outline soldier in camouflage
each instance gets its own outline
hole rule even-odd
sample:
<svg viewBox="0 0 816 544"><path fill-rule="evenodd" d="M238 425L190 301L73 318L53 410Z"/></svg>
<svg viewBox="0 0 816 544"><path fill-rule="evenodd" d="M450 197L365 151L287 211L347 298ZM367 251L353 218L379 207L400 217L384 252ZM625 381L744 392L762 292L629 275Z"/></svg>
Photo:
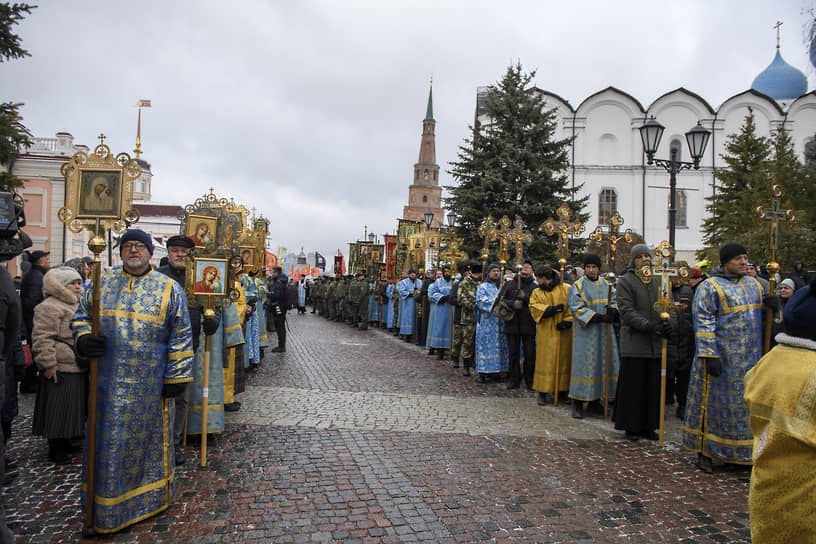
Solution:
<svg viewBox="0 0 816 544"><path fill-rule="evenodd" d="M463 279L460 283L457 290L457 302L461 311L459 323L461 327L462 340L461 344L462 370L463 376L470 376L470 368L475 367L475 359L476 313L476 294L478 286L481 280L482 268L481 264L474 264L470 266L471 274Z"/></svg>
<svg viewBox="0 0 816 544"><path fill-rule="evenodd" d="M369 284L365 277L365 273L360 271L355 275L355 279L349 284L347 304L349 309L349 314L351 318L351 325L357 327L361 330L368 330L368 306Z"/></svg>

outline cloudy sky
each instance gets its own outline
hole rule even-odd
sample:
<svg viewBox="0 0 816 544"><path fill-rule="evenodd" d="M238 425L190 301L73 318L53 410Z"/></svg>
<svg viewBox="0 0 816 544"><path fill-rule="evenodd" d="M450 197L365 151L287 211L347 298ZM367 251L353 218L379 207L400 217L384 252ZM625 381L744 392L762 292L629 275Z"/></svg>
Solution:
<svg viewBox="0 0 816 544"><path fill-rule="evenodd" d="M441 186L454 183L447 170L474 119L476 87L497 82L511 62L520 61L526 70L537 70L536 85L559 95L575 106L592 93L612 85L632 94L644 105L681 85L699 94L716 108L728 97L749 88L754 77L770 63L775 51L775 21L782 20L782 55L814 81L804 42L805 26L815 0L689 0L678 2L585 0L580 2L445 0L404 2L313 0L142 0L138 2L41 0L36 11L16 29L32 57L0 65L1 99L24 102L24 123L36 136L53 137L57 131L69 131L78 143L94 146L101 131L114 152L134 149L138 98L153 100L142 116L142 147L154 171L153 200L185 205L214 187L217 195L231 197L271 219L273 244L331 254L363 235L364 225L379 234L392 232L407 200L432 73Z"/></svg>

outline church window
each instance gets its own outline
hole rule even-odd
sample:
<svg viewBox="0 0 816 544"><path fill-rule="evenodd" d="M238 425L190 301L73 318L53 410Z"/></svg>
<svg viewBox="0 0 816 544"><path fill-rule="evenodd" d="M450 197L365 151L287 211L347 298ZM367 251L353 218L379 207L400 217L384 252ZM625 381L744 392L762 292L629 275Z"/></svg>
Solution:
<svg viewBox="0 0 816 544"><path fill-rule="evenodd" d="M428 180L429 178L429 172L427 168L424 171L424 180Z"/></svg>
<svg viewBox="0 0 816 544"><path fill-rule="evenodd" d="M434 180L438 180L438 171L434 171Z"/></svg>
<svg viewBox="0 0 816 544"><path fill-rule="evenodd" d="M614 188L603 188L599 196L599 205L598 220L599 224L609 224L611 219L617 211L617 194Z"/></svg>
<svg viewBox="0 0 816 544"><path fill-rule="evenodd" d="M677 190L675 195L676 209L676 217L675 228L687 228L687 194L685 190ZM669 205L670 203L670 194L669 196Z"/></svg>
<svg viewBox="0 0 816 544"><path fill-rule="evenodd" d="M423 203L427 203L428 199L427 195L423 195L422 200Z"/></svg>

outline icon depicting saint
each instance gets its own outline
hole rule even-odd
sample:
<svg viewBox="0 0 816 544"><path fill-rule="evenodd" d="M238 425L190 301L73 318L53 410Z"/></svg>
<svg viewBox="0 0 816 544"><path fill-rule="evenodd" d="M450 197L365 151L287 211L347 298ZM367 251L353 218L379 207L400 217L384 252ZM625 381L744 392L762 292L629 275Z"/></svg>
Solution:
<svg viewBox="0 0 816 544"><path fill-rule="evenodd" d="M109 180L102 176L98 176L91 181L89 188L91 193L86 196L84 204L84 209L88 211L113 213L113 192L109 185Z"/></svg>
<svg viewBox="0 0 816 544"><path fill-rule="evenodd" d="M195 283L195 287L194 291L197 293L208 293L223 294L223 285L218 268L214 265L207 265L202 268L201 273L201 279Z"/></svg>
<svg viewBox="0 0 816 544"><path fill-rule="evenodd" d="M204 222L201 222L196 225L195 231L192 238L196 247L206 247L212 243L212 239L210 231L210 227L208 223Z"/></svg>

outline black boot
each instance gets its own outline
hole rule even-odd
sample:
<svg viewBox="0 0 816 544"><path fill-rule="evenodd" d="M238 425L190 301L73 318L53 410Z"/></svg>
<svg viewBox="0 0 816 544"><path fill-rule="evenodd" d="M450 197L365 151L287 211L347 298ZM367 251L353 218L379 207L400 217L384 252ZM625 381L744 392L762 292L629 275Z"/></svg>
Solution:
<svg viewBox="0 0 816 544"><path fill-rule="evenodd" d="M476 381L481 384L485 384L487 382L487 378L485 374L483 373L478 373L478 377Z"/></svg>
<svg viewBox="0 0 816 544"><path fill-rule="evenodd" d="M65 465L70 464L71 460L67 452L66 444L67 440L60 438L48 439L49 447L49 460L53 462L57 465Z"/></svg>
<svg viewBox="0 0 816 544"><path fill-rule="evenodd" d="M470 370L472 362L471 363L471 358L463 358L462 363L462 375L465 376L470 376L471 374Z"/></svg>
<svg viewBox="0 0 816 544"><path fill-rule="evenodd" d="M455 356L451 358L452 368L459 368L460 364L459 363L459 357L457 356Z"/></svg>
<svg viewBox="0 0 816 544"><path fill-rule="evenodd" d="M711 458L702 454L698 454L697 467L702 471L709 474L713 474L713 467Z"/></svg>
<svg viewBox="0 0 816 544"><path fill-rule="evenodd" d="M573 400L572 407L572 412L571 414L573 418L578 419L583 419L583 401Z"/></svg>
<svg viewBox="0 0 816 544"><path fill-rule="evenodd" d="M438 355L438 360L444 360L445 358L446 352L445 354L445 349L439 349L438 352L437 357Z"/></svg>

